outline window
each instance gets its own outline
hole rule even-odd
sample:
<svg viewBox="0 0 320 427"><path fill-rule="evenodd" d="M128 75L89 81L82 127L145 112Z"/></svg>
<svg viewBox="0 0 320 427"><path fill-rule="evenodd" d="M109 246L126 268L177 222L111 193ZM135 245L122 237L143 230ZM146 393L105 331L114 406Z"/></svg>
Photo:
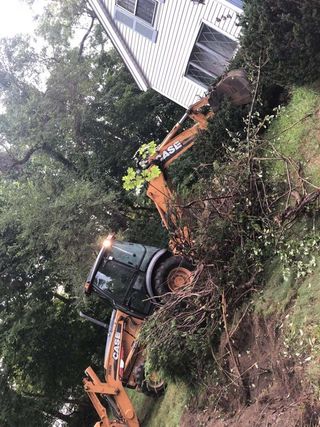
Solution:
<svg viewBox="0 0 320 427"><path fill-rule="evenodd" d="M145 285L145 273L139 273L135 280L130 292L127 302L130 310L145 315L149 313L152 305L149 295L147 295Z"/></svg>
<svg viewBox="0 0 320 427"><path fill-rule="evenodd" d="M144 256L146 251L143 245L127 242L117 240L114 243L111 250L110 255L117 261L132 267L137 268L139 267L142 260Z"/></svg>
<svg viewBox="0 0 320 427"><path fill-rule="evenodd" d="M232 57L237 46L237 42L231 39L205 24L202 24L202 26L196 42L191 54L187 67L186 76L206 87L207 87L212 83L213 79L221 75L224 71L229 62Z"/></svg>
<svg viewBox="0 0 320 427"><path fill-rule="evenodd" d="M153 27L155 15L157 7L159 0L116 0L115 14L114 16L116 20L129 27L134 31L147 38L151 41L155 43L157 38L157 31Z"/></svg>
<svg viewBox="0 0 320 427"><path fill-rule="evenodd" d="M228 0L230 3L242 9L243 5L243 0Z"/></svg>
<svg viewBox="0 0 320 427"><path fill-rule="evenodd" d="M96 291L103 294L108 293L118 302L122 303L129 288L134 273L133 269L119 263L105 259L101 264L95 276L94 280L93 285Z"/></svg>
<svg viewBox="0 0 320 427"><path fill-rule="evenodd" d="M156 0L116 0L116 4L127 10L129 12L151 25L153 25L156 8L157 4Z"/></svg>
<svg viewBox="0 0 320 427"><path fill-rule="evenodd" d="M150 299L146 292L145 281L145 273L137 272L137 270L120 263L111 257L103 259L94 277L93 286L96 293L101 297L110 301L110 302L138 313L145 315L149 313L152 306Z"/></svg>

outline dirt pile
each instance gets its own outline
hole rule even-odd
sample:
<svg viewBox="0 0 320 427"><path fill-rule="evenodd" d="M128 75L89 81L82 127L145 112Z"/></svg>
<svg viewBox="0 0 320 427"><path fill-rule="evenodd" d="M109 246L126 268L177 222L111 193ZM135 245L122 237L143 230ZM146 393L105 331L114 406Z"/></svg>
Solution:
<svg viewBox="0 0 320 427"><path fill-rule="evenodd" d="M181 421L181 427L271 427L275 426L288 427L308 427L320 425L320 403L314 398L311 387L306 382L304 375L304 366L292 358L286 357L286 350L282 344L281 323L272 319L266 320L253 314L248 314L237 330L231 337L232 349L228 345L228 338L225 333L221 338L220 353L217 359L218 365L220 360L219 370L224 379L224 384L207 387L207 407L201 410L192 410L192 406L197 407L196 401L184 414Z"/></svg>

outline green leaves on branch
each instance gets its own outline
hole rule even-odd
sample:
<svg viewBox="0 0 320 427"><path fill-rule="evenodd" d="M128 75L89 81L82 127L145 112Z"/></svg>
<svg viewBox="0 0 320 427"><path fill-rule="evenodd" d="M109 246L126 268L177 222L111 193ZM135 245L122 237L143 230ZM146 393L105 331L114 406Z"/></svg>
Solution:
<svg viewBox="0 0 320 427"><path fill-rule="evenodd" d="M140 191L145 182L149 182L160 175L161 171L159 167L155 165L144 170L136 170L130 166L127 170L127 174L122 178L123 182L123 188L127 191L133 190ZM151 156L156 156L156 149L157 145L154 140L150 142L142 145L138 150L137 154L140 159L145 160Z"/></svg>
<svg viewBox="0 0 320 427"><path fill-rule="evenodd" d="M144 144L138 149L138 153L144 161L146 159L150 156L154 156L156 153L157 143L156 145L155 141L151 141L151 142Z"/></svg>
<svg viewBox="0 0 320 427"><path fill-rule="evenodd" d="M300 84L315 81L319 75L320 58L318 41L319 37L320 9L318 0L301 0L297 2L288 0L247 0L244 4L243 13L240 20L242 31L240 43L246 63L259 64L264 64L261 76L263 81L268 81L268 84L280 84L286 86L290 84Z"/></svg>
<svg viewBox="0 0 320 427"><path fill-rule="evenodd" d="M152 166L151 168L144 170L138 171L131 167L127 168L127 174L123 178L123 188L127 191L137 189L138 193L143 186L145 182L149 182L161 174L160 168L157 166Z"/></svg>

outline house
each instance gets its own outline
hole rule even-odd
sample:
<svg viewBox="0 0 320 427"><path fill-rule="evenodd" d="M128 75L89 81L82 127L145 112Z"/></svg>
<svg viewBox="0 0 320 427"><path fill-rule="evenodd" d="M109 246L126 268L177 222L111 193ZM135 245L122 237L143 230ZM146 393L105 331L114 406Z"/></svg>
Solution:
<svg viewBox="0 0 320 427"><path fill-rule="evenodd" d="M226 66L237 48L237 38L239 34L240 28L237 24L242 5L242 0L88 0L95 13L106 31L113 44L120 54L141 90L152 88L184 107L188 107L204 94L214 78L222 74Z"/></svg>

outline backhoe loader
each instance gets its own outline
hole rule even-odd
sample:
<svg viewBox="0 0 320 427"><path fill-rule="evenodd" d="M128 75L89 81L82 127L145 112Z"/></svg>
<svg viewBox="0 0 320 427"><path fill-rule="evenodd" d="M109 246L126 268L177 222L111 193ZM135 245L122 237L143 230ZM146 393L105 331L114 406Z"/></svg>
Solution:
<svg viewBox="0 0 320 427"><path fill-rule="evenodd" d="M140 425L134 409L124 387L132 388L150 394L157 395L164 389L163 382L151 374L145 378L144 367L144 353L137 339L143 320L152 313L163 294L176 291L190 282L192 274L192 264L178 253L177 245L189 237L189 230L179 228L179 222L182 212L176 210L174 215L170 212L169 207L173 197L166 178L166 169L178 158L194 144L198 131L207 127L208 119L214 116L223 97L227 97L235 105L243 105L252 101L250 88L244 70L233 70L225 75L215 87L210 90L208 94L190 107L157 148L156 154L140 160L138 165L146 170L156 164L160 169L160 175L150 181L147 188L147 195L154 203L166 228L173 224L177 229L177 234L169 250L129 242L117 241L113 235L109 235L105 241L85 283L85 292L87 296L93 292L106 301L114 308L108 331L104 362L105 382L101 382L90 366L87 370L83 385L101 420L94 427L136 427ZM106 408L101 403L102 398L107 400L116 419L110 421ZM193 126L183 130L183 123L190 118L195 122Z"/></svg>

